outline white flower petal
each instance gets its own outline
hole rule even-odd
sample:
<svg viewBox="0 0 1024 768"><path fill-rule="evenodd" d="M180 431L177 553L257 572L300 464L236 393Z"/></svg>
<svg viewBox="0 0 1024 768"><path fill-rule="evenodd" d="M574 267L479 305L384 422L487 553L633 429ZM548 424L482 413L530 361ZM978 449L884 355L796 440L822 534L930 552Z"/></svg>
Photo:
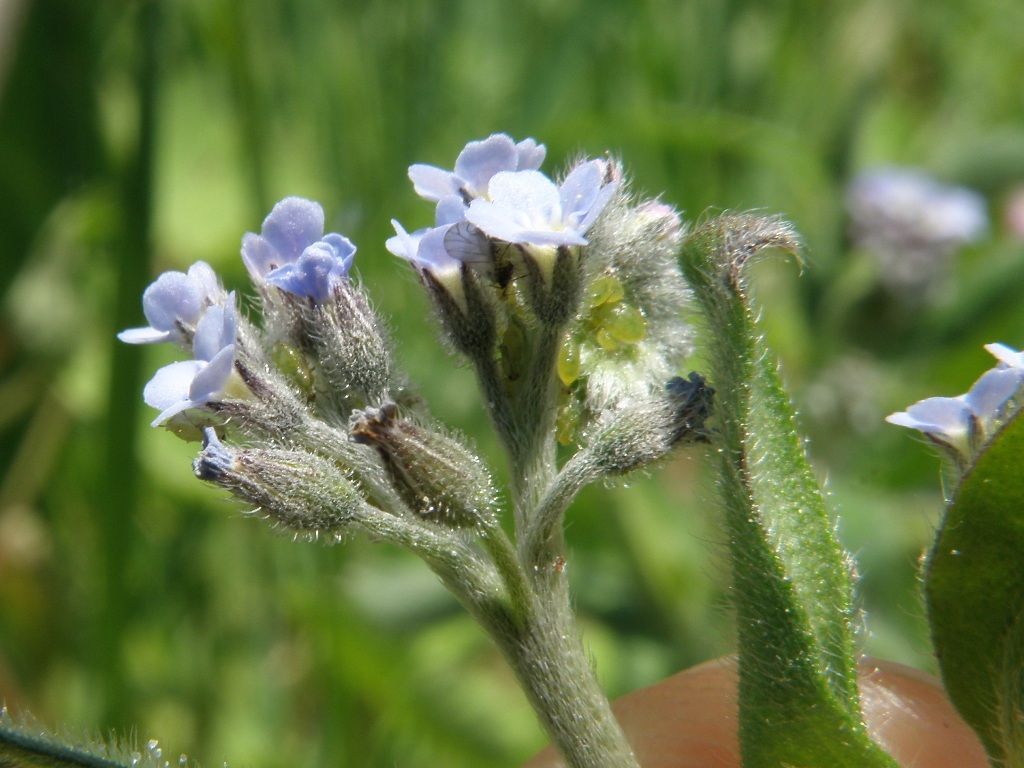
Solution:
<svg viewBox="0 0 1024 768"><path fill-rule="evenodd" d="M159 369L145 386L143 396L147 405L160 410L164 410L179 402L187 400L193 379L206 363L191 360L172 363Z"/></svg>
<svg viewBox="0 0 1024 768"><path fill-rule="evenodd" d="M221 396L233 369L235 346L231 345L221 350L205 365L197 372L190 383L188 399L194 403L204 403Z"/></svg>
<svg viewBox="0 0 1024 768"><path fill-rule="evenodd" d="M1020 388L1024 371L1018 368L997 368L988 371L980 377L964 397L965 401L980 421L987 426L995 417L1000 409Z"/></svg>
<svg viewBox="0 0 1024 768"><path fill-rule="evenodd" d="M140 344L161 343L169 341L175 338L175 334L169 331L159 331L150 327L140 328L127 329L118 333L117 338L123 342L131 344Z"/></svg>

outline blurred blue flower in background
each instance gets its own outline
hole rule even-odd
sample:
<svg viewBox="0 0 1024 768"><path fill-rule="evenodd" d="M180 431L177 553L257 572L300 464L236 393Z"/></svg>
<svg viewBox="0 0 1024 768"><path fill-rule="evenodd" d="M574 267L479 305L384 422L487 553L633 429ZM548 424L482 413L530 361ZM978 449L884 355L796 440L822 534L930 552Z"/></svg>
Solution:
<svg viewBox="0 0 1024 768"><path fill-rule="evenodd" d="M948 274L952 254L960 247L980 240L988 231L989 223L984 197L967 188L942 184L918 169L895 167L869 169L855 177L847 188L846 202L851 221L851 237L855 243L873 253L878 258L881 282L892 292L910 298L928 295L941 286Z"/></svg>

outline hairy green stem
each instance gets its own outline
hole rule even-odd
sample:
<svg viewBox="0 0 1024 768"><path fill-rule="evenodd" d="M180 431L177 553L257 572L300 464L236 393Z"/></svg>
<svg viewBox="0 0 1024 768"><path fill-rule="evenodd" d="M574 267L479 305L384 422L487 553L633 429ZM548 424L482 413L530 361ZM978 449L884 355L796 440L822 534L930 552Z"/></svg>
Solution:
<svg viewBox="0 0 1024 768"><path fill-rule="evenodd" d="M564 573L557 569L543 583L551 588L539 591L528 613L519 621L491 622L486 625L518 679L534 709L542 726L570 768L640 768L636 758L617 721L591 667L574 623Z"/></svg>

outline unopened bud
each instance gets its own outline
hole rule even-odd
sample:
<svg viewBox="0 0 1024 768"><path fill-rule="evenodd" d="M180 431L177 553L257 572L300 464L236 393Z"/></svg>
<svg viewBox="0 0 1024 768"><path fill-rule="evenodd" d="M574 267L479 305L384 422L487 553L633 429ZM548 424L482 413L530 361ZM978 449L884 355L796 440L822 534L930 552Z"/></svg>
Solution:
<svg viewBox="0 0 1024 768"><path fill-rule="evenodd" d="M664 457L676 446L683 443L708 441L705 422L711 415L714 391L699 374L692 372L687 379L676 377L668 382L664 393L613 412L597 427L587 449L592 461L600 473L607 476L622 475L648 465Z"/></svg>
<svg viewBox="0 0 1024 768"><path fill-rule="evenodd" d="M422 427L408 420L399 419L395 403L389 403L379 408L369 408L353 413L350 422L350 438L355 442L372 446L377 449L396 489L412 512L419 517L453 527L474 527L492 516L495 495L490 476L480 459L454 438Z"/></svg>
<svg viewBox="0 0 1024 768"><path fill-rule="evenodd" d="M276 332L301 354L318 407L334 411L339 416L345 416L355 407L371 403L379 403L393 396L393 375L389 344L381 324L361 291L346 279L335 282L323 301L314 301L302 296L282 292L274 306L273 324Z"/></svg>
<svg viewBox="0 0 1024 768"><path fill-rule="evenodd" d="M225 488L238 498L254 506L255 513L264 515L281 527L312 538L328 533L338 538L347 526L356 519L364 500L348 477L338 466L318 455L298 450L272 449L231 449L219 441L213 428L204 431L204 448L192 465L197 477Z"/></svg>

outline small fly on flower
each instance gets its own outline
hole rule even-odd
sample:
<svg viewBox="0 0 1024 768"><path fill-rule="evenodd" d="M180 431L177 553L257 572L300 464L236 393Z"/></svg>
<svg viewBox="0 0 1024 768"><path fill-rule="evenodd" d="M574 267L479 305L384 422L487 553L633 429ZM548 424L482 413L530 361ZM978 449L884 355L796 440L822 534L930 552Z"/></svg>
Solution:
<svg viewBox="0 0 1024 768"><path fill-rule="evenodd" d="M460 261L488 274L493 280L503 299L507 298L507 290L514 280L525 274L521 256L514 245L495 241L485 235L477 228L468 222L459 222L446 233L444 239L444 247L449 254ZM520 257L516 260L510 256L514 253Z"/></svg>

